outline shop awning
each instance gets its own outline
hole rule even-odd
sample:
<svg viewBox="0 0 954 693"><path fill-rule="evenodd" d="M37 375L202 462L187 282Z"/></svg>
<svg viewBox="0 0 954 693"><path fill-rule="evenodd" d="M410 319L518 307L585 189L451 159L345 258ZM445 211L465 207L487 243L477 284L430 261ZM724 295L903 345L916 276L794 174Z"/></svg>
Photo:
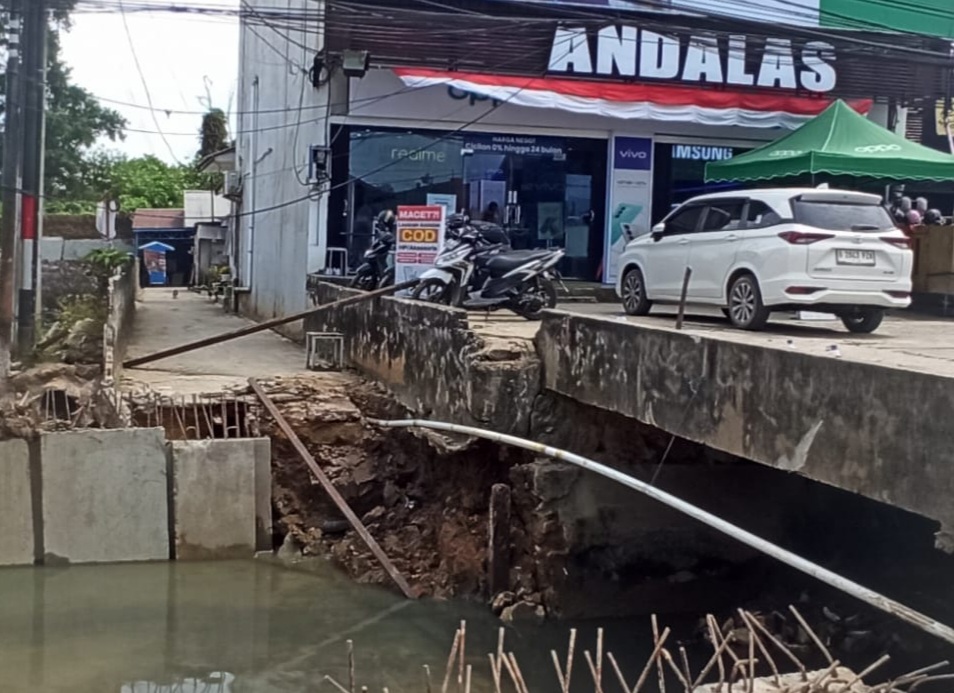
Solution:
<svg viewBox="0 0 954 693"><path fill-rule="evenodd" d="M551 78L535 78L443 71L419 68L403 68L394 70L406 86L413 87L447 86L515 105L542 108L555 108L573 112L622 119L660 120L724 126L796 128L825 110L831 103L829 99L762 93L735 92L701 86L697 88L662 84L638 84ZM851 107L866 114L872 105L870 100L851 101Z"/></svg>
<svg viewBox="0 0 954 693"><path fill-rule="evenodd" d="M815 174L839 175L894 180L954 181L954 156L915 143L882 127L856 112L843 102L837 101L821 114L795 131L773 142L728 160L709 163L706 168L706 182L741 182Z"/></svg>

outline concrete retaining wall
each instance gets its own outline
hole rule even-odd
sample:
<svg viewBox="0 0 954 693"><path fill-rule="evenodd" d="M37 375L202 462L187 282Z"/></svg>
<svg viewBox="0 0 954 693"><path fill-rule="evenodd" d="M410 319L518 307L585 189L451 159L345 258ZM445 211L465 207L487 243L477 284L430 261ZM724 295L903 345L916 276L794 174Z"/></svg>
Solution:
<svg viewBox="0 0 954 693"><path fill-rule="evenodd" d="M312 316L304 322L306 332L341 332L344 337L346 359L358 369L386 384L406 406L422 415L434 414L437 418L458 423L483 426L502 432L528 434L532 404L540 389L540 364L529 345L520 343L489 344L469 329L464 311L398 298L384 298ZM314 295L321 305L354 295L356 291L322 282L314 288Z"/></svg>
<svg viewBox="0 0 954 693"><path fill-rule="evenodd" d="M125 252L135 253L135 245L127 241L110 241L103 239L67 239L53 236L45 237L41 240L40 249L40 254L42 262L81 261L92 251L104 248L112 247Z"/></svg>
<svg viewBox="0 0 954 693"><path fill-rule="evenodd" d="M177 441L173 443L173 505L175 558L188 560L249 557L257 550L271 549L270 535L271 521L270 477L266 476L263 483L262 468L267 476L270 469L270 439L242 440ZM266 537L266 546L261 546L261 540Z"/></svg>
<svg viewBox="0 0 954 693"><path fill-rule="evenodd" d="M544 318L537 340L537 351L543 363L545 388L589 405L616 412L708 446L866 496L940 521L944 529L938 543L954 549L954 538L947 532L954 527L954 476L950 471L950 426L944 413L954 411L954 379L685 334L672 330L552 312Z"/></svg>
<svg viewBox="0 0 954 693"><path fill-rule="evenodd" d="M25 565L32 564L35 558L34 529L34 510L31 480L31 458L28 444L21 440L0 441L0 565Z"/></svg>
<svg viewBox="0 0 954 693"><path fill-rule="evenodd" d="M158 560L169 558L169 528L166 442L161 429L130 429L126 430L91 430L62 433L43 434L40 441L43 520L43 553L46 561L99 562Z"/></svg>
<svg viewBox="0 0 954 693"><path fill-rule="evenodd" d="M21 440L0 441L0 565L116 562L199 558L252 557L256 551L272 549L270 446L269 439L239 439L166 443L162 429L89 430L43 434L35 445Z"/></svg>
<svg viewBox="0 0 954 693"><path fill-rule="evenodd" d="M110 280L109 286L107 319L104 328L104 371L106 379L116 382L122 377L122 364L132 330L135 313L135 304L138 285L138 262L122 267Z"/></svg>

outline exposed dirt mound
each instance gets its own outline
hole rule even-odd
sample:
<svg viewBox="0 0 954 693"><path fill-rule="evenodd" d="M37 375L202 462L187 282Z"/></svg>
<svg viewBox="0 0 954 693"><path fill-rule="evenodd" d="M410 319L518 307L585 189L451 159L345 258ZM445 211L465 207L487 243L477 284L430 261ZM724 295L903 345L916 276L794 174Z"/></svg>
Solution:
<svg viewBox="0 0 954 693"><path fill-rule="evenodd" d="M333 483L406 578L420 593L437 597L485 595L489 497L492 484L508 481L511 465L522 461L522 455L482 442L454 443L402 430L381 431L367 424L365 418L403 418L408 413L379 386L362 382L353 386L319 387L306 378L273 382L268 387L277 405ZM312 483L307 469L274 421L266 421L263 430L273 439L273 495L280 541L290 536L305 555L329 555L358 582L390 584L388 576L320 487Z"/></svg>

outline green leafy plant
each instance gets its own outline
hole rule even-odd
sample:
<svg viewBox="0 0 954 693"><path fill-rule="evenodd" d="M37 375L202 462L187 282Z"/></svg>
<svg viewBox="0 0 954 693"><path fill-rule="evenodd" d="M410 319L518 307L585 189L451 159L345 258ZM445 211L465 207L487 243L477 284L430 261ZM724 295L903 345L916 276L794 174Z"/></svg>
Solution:
<svg viewBox="0 0 954 693"><path fill-rule="evenodd" d="M132 256L126 252L113 248L101 248L92 251L85 256L84 260L87 264L89 273L96 278L101 295L105 296L109 289L109 281L115 274L117 270L128 265L132 262Z"/></svg>

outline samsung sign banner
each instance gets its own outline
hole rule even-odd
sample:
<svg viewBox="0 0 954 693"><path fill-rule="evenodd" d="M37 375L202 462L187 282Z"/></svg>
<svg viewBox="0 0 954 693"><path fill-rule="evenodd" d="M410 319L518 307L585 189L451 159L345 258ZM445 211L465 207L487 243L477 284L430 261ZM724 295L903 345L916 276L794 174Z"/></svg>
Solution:
<svg viewBox="0 0 954 693"><path fill-rule="evenodd" d="M710 146L684 145L673 145L672 158L680 160L713 161L727 160L733 158L734 152L732 147Z"/></svg>
<svg viewBox="0 0 954 693"><path fill-rule="evenodd" d="M661 34L632 26L608 26L591 35L583 28L558 28L555 32L548 66L549 72L580 75L635 77L644 80L680 81L685 83L794 90L800 89L823 94L834 89L837 83L834 46L824 41L812 41L799 45L787 38L768 38L756 41L740 34L721 39L711 35L674 36Z"/></svg>

